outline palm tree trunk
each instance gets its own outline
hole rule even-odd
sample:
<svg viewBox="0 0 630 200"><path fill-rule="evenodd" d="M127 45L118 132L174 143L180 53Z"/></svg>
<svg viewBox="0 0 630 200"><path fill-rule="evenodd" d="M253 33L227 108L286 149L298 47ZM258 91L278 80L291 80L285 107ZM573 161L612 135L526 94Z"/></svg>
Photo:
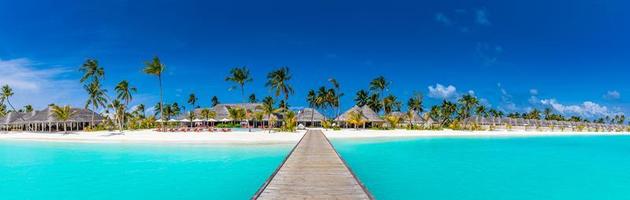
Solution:
<svg viewBox="0 0 630 200"><path fill-rule="evenodd" d="M91 122L90 126L92 130L94 126L94 121L95 115L96 105L93 105L93 109L94 108L92 111L91 116Z"/></svg>
<svg viewBox="0 0 630 200"><path fill-rule="evenodd" d="M311 112L312 112L311 115L312 113L311 118L311 127L314 127L314 113L315 109L314 108L310 108L312 109Z"/></svg>
<svg viewBox="0 0 630 200"><path fill-rule="evenodd" d="M160 94L160 113L162 121L161 120L161 125L164 132L166 132L166 127L164 125L165 119L163 105L163 93L162 82L161 75L158 75L159 82Z"/></svg>
<svg viewBox="0 0 630 200"><path fill-rule="evenodd" d="M246 120L248 128L248 132L251 132L251 127L249 123L249 112L247 108L246 107L246 106L243 106L245 110L246 114ZM246 102L244 94L244 87L245 86L241 85L241 90L243 105L245 105Z"/></svg>

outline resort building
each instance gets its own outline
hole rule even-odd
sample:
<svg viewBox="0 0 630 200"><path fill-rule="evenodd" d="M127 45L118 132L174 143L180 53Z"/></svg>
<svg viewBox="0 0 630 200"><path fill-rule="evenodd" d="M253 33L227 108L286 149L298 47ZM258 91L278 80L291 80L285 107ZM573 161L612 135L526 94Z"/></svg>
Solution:
<svg viewBox="0 0 630 200"><path fill-rule="evenodd" d="M69 120L65 121L57 120L52 111L51 106L43 110L28 112L10 112L4 117L0 119L0 130L5 131L24 131L43 132L72 131L83 130L84 128L92 125L92 116L95 125L102 123L104 118L99 114L87 109L72 108L72 114Z"/></svg>
<svg viewBox="0 0 630 200"><path fill-rule="evenodd" d="M321 121L326 120L325 116L315 109L309 108L303 108L305 109L298 110L297 113L297 120L298 124L300 124L306 127L320 127L321 125Z"/></svg>
<svg viewBox="0 0 630 200"><path fill-rule="evenodd" d="M363 128L370 127L381 126L385 121L378 116L379 115L367 106L360 107L355 105L351 108L335 119L335 120L341 128L342 127L347 128L352 126L346 122L349 118L349 115L353 113L360 113L364 122L363 124Z"/></svg>
<svg viewBox="0 0 630 200"><path fill-rule="evenodd" d="M590 131L594 132L605 131L623 131L628 128L626 125L607 124L588 122L559 121L553 120L547 120L527 119L519 118L497 117L487 117L475 116L462 121L465 125L469 126L474 124L480 126L481 129L490 130L528 130L551 131Z"/></svg>
<svg viewBox="0 0 630 200"><path fill-rule="evenodd" d="M248 127L248 120L244 118L242 119L235 119L229 114L230 109L240 108L244 108L250 111L249 115L254 116L253 113L262 112L261 108L262 104L258 103L235 103L233 104L218 104L211 108L198 108L194 110L194 119L191 120L188 112L181 114L173 119L168 119L168 122L175 122L184 124L190 126L214 126L218 124L235 124L237 123L244 127ZM282 118L282 115L278 114L272 114L271 116L267 115L262 115L261 118L257 119L253 116L249 121L249 126L254 127L268 127L272 122L271 126L278 126L279 122ZM215 117L206 119L202 114L203 109L208 109L215 113Z"/></svg>

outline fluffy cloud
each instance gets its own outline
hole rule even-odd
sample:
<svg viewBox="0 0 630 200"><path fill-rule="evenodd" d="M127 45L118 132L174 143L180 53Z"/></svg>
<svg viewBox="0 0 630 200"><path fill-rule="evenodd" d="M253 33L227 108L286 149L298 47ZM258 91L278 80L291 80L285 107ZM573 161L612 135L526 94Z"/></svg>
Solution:
<svg viewBox="0 0 630 200"><path fill-rule="evenodd" d="M541 100L541 104L549 106L556 111L563 114L568 114L579 115L585 117L595 117L612 115L617 113L613 113L606 107L590 101L586 101L581 104L573 105L565 105L560 103L555 99L545 99Z"/></svg>
<svg viewBox="0 0 630 200"><path fill-rule="evenodd" d="M457 94L456 88L452 85L445 86L440 84L436 84L435 86L430 86L428 87L429 91L429 97L439 99L448 99L456 96Z"/></svg>
<svg viewBox="0 0 630 200"><path fill-rule="evenodd" d="M480 25L486 26L490 26L491 24L489 20L485 9L478 9L476 10L475 11L475 22Z"/></svg>
<svg viewBox="0 0 630 200"><path fill-rule="evenodd" d="M530 94L530 95L534 96L538 95L538 90L536 89L531 89L529 90Z"/></svg>
<svg viewBox="0 0 630 200"><path fill-rule="evenodd" d="M36 68L36 64L25 58L18 58L20 59L0 60L0 85L8 84L14 91L12 102L17 108L27 104L31 104L37 108L40 108L51 103L79 105L83 102L76 96L84 93L83 92L77 80L68 79L67 76L72 70L61 67L48 67L44 69Z"/></svg>
<svg viewBox="0 0 630 200"><path fill-rule="evenodd" d="M617 91L608 91L607 93L603 95L603 98L610 100L616 100L621 98L621 96L619 92Z"/></svg>
<svg viewBox="0 0 630 200"><path fill-rule="evenodd" d="M452 21L443 13L436 13L435 16L435 21L446 26L448 26L452 25Z"/></svg>

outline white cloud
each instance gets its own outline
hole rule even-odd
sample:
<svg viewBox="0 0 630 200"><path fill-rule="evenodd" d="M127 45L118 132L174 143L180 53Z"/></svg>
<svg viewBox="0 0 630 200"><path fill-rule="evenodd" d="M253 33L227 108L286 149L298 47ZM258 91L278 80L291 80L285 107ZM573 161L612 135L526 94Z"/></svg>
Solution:
<svg viewBox="0 0 630 200"><path fill-rule="evenodd" d="M434 18L436 22L440 23L446 26L449 26L453 24L451 20L446 15L442 13L436 13Z"/></svg>
<svg viewBox="0 0 630 200"><path fill-rule="evenodd" d="M534 96L538 95L538 90L536 89L531 89L529 90L530 94L530 95Z"/></svg>
<svg viewBox="0 0 630 200"><path fill-rule="evenodd" d="M485 9L479 9L475 10L475 22L480 25L486 26L490 26L491 24L491 23L488 19L487 13L486 13Z"/></svg>
<svg viewBox="0 0 630 200"><path fill-rule="evenodd" d="M24 105L31 104L37 108L41 108L51 103L64 104L69 104L77 106L82 105L82 101L76 96L84 94L78 80L67 79L67 74L72 71L63 67L48 67L44 69L36 68L36 64L25 58L18 59L4 60L0 59L0 85L9 85L14 91L12 102L16 108Z"/></svg>
<svg viewBox="0 0 630 200"><path fill-rule="evenodd" d="M616 90L614 91L609 91L605 94L604 94L603 98L610 100L616 100L621 98L621 94L617 91Z"/></svg>
<svg viewBox="0 0 630 200"><path fill-rule="evenodd" d="M555 99L544 99L540 101L543 105L551 106L555 110L560 113L565 114L579 115L585 117L592 117L607 116L617 114L612 112L606 107L590 101L586 101L581 104L573 105L565 105L560 103Z"/></svg>
<svg viewBox="0 0 630 200"><path fill-rule="evenodd" d="M519 109L518 108L514 102L512 101L512 97L507 91L505 88L503 88L501 83L497 83L497 87L499 88L501 95L501 102L499 106L499 109L506 111L516 111Z"/></svg>
<svg viewBox="0 0 630 200"><path fill-rule="evenodd" d="M456 96L457 95L456 88L452 85L445 86L440 84L436 84L434 88L434 86L430 86L428 87L429 91L429 97L439 99L448 99Z"/></svg>

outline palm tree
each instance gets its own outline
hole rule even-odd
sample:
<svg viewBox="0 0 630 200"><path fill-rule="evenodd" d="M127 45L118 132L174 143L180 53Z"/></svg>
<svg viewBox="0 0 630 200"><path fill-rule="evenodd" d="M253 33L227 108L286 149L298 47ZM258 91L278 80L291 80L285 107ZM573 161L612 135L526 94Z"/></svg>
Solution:
<svg viewBox="0 0 630 200"><path fill-rule="evenodd" d="M84 89L87 91L88 95L88 100L83 108L87 109L91 105L93 109L91 113L91 122L90 126L93 128L95 123L94 122L95 114L96 110L100 107L105 108L107 103L107 98L106 96L107 90L101 88L100 81L98 81L98 79L93 80L90 84L84 86Z"/></svg>
<svg viewBox="0 0 630 200"><path fill-rule="evenodd" d="M462 114L461 118L464 119L468 118L470 116L470 112L473 108L479 104L479 102L476 97L475 97L470 94L464 94L458 101L458 103L461 105L462 111L461 115Z"/></svg>
<svg viewBox="0 0 630 200"><path fill-rule="evenodd" d="M245 108L239 107L229 107L228 110L228 117L234 121L242 121L245 117L246 119L246 113Z"/></svg>
<svg viewBox="0 0 630 200"><path fill-rule="evenodd" d="M164 109L162 105L164 105L163 97L162 78L162 74L165 70L165 66L161 63L159 58L156 56L151 60L153 61L149 61L145 62L145 66L143 70L145 74L157 76L159 82L160 94L160 113L164 113ZM163 126L164 131L166 131L166 129L163 125L165 121L164 115L162 115L162 128Z"/></svg>
<svg viewBox="0 0 630 200"><path fill-rule="evenodd" d="M198 99L194 93L191 93L189 96L188 100L187 102L192 106L192 110L194 110L196 103L198 100Z"/></svg>
<svg viewBox="0 0 630 200"><path fill-rule="evenodd" d="M396 115L389 114L385 116L385 120L387 121L391 128L396 129L401 119L402 118Z"/></svg>
<svg viewBox="0 0 630 200"><path fill-rule="evenodd" d="M110 105L110 107L113 111L114 109L114 115L120 131L122 134L123 130L123 121L125 113L125 108L126 110L125 104L120 101L119 99L114 99Z"/></svg>
<svg viewBox="0 0 630 200"><path fill-rule="evenodd" d="M76 113L77 112L73 111L71 107L67 105L63 107L61 107L54 105L52 108L52 113L55 119L59 121L62 121L64 125L64 133L67 133L67 124L66 126L67 121L71 119Z"/></svg>
<svg viewBox="0 0 630 200"><path fill-rule="evenodd" d="M33 112L33 108L32 105L25 105L24 107L24 111L27 113Z"/></svg>
<svg viewBox="0 0 630 200"><path fill-rule="evenodd" d="M371 90L378 93L380 98L381 97L382 97L384 92L387 90L388 90L390 83L385 80L384 76L378 76L377 78L373 79L370 83L370 90ZM384 101L380 103L382 103L382 107L384 108L385 107L385 103Z"/></svg>
<svg viewBox="0 0 630 200"><path fill-rule="evenodd" d="M211 106L214 107L219 104L220 104L219 100L217 96L213 96L211 99Z"/></svg>
<svg viewBox="0 0 630 200"><path fill-rule="evenodd" d="M268 116L268 123L269 133L271 133L271 118L273 113L275 113L274 105L275 103L273 98L269 96L268 96L263 99L262 104L259 109L266 115Z"/></svg>
<svg viewBox="0 0 630 200"><path fill-rule="evenodd" d="M339 82L335 79L334 78L330 78L328 81L332 84L336 94L335 97L335 110L336 108L335 114L335 118L337 118L340 113L340 109L339 111L340 105L340 99L344 94L340 92L340 86Z"/></svg>
<svg viewBox="0 0 630 200"><path fill-rule="evenodd" d="M7 113L6 106L7 105L1 104L0 105L0 118L3 117L5 117Z"/></svg>
<svg viewBox="0 0 630 200"><path fill-rule="evenodd" d="M374 111L377 113L379 113L382 108L383 104L381 102L378 94L372 94L369 98L367 105Z"/></svg>
<svg viewBox="0 0 630 200"><path fill-rule="evenodd" d="M287 102L290 94L293 94L294 92L293 88L290 86L288 82L292 77L289 71L289 67L283 67L279 69L271 72L267 75L267 79L268 79L265 85L267 87L274 92L275 97L279 97L281 95L285 96L284 97L284 101ZM285 110L288 108L284 108Z"/></svg>
<svg viewBox="0 0 630 200"><path fill-rule="evenodd" d="M309 105L310 108L312 109L311 114L311 127L315 126L314 125L314 113L315 107L317 103L317 96L314 90L310 89L307 96L307 101Z"/></svg>
<svg viewBox="0 0 630 200"><path fill-rule="evenodd" d="M283 120L283 124L284 128L283 129L290 132L294 132L296 128L297 122L297 118L296 113L292 111L288 111L285 116Z"/></svg>
<svg viewBox="0 0 630 200"><path fill-rule="evenodd" d="M399 111L401 106L401 102L397 100L397 97L393 95L390 94L390 95L384 98L383 101L384 108L385 114L390 114L393 110Z"/></svg>
<svg viewBox="0 0 630 200"><path fill-rule="evenodd" d="M104 68L98 65L98 61L94 59L87 59L84 63L79 69L79 71L83 72L83 76L81 77L80 82L83 83L88 80L90 80L94 81L99 79L103 77L105 73L104 72Z"/></svg>
<svg viewBox="0 0 630 200"><path fill-rule="evenodd" d="M209 121L210 118L212 118L216 117L216 113L215 112L210 110L210 109L205 108L203 109L202 109L200 113L201 115L205 120L205 121Z"/></svg>
<svg viewBox="0 0 630 200"><path fill-rule="evenodd" d="M117 93L117 99L118 99L124 102L124 109L122 110L123 114L121 118L121 125L123 129L126 123L125 118L126 109L133 98L132 93L133 93L137 92L137 88L132 86L130 86L129 82L126 80L124 80L120 82L115 86L115 90Z"/></svg>
<svg viewBox="0 0 630 200"><path fill-rule="evenodd" d="M349 113L348 114L348 118L347 116L346 122L353 125L355 129L358 129L358 126L364 124L366 121L363 116L363 114L359 111L353 111Z"/></svg>
<svg viewBox="0 0 630 200"><path fill-rule="evenodd" d="M4 85L2 88L2 93L0 97L1 101L2 102L6 101L12 109L13 111L17 113L17 111L13 106L10 101L10 97L14 95L14 93L12 89L9 85ZM22 120L24 120L21 115L19 115Z"/></svg>
<svg viewBox="0 0 630 200"><path fill-rule="evenodd" d="M314 106L319 109L323 109L325 114L330 114L326 112L326 111L330 104L330 103L329 99L330 95L328 91L325 87L320 87L317 92L317 94L315 100L315 104Z"/></svg>
<svg viewBox="0 0 630 200"><path fill-rule="evenodd" d="M144 104L140 104L138 105L137 105L134 112L137 113L138 116L143 119L144 118L146 117L145 112L145 106Z"/></svg>
<svg viewBox="0 0 630 200"><path fill-rule="evenodd" d="M545 116L545 120L551 120L553 113L551 109L549 108L545 108L543 112L544 116Z"/></svg>
<svg viewBox="0 0 630 200"><path fill-rule="evenodd" d="M477 116L483 117L487 117L488 113L487 114L486 107L483 105L479 105L478 107L477 105L475 112Z"/></svg>
<svg viewBox="0 0 630 200"><path fill-rule="evenodd" d="M407 103L408 108L410 117L409 116L410 126L413 127L412 121L413 121L416 115L419 116L423 111L423 99L422 94L418 93L413 96L414 97L409 98L409 99Z"/></svg>
<svg viewBox="0 0 630 200"><path fill-rule="evenodd" d="M255 94L252 93L249 97L249 103L257 103L258 101L258 99L257 99Z"/></svg>
<svg viewBox="0 0 630 200"><path fill-rule="evenodd" d="M253 80L249 74L249 70L245 67L237 68L239 67L237 67L230 70L230 75L225 78L225 80L230 82L234 82L237 86L233 86L233 87L229 89L232 89L236 87L240 87L242 99L243 104L244 103L246 102L245 98L244 87L246 83L254 81ZM251 132L251 128L249 125L249 119L246 119L247 124L250 132ZM246 115L249 115L247 110L244 106L243 108L245 109Z"/></svg>
<svg viewBox="0 0 630 200"><path fill-rule="evenodd" d="M457 107L457 105L449 101L443 100L443 102L439 109L440 113L439 113L441 120L441 126L443 126L450 122L451 118L456 111Z"/></svg>
<svg viewBox="0 0 630 200"><path fill-rule="evenodd" d="M356 94L355 99L354 97L355 105L361 107L368 104L369 99L368 92L366 90L360 89Z"/></svg>

